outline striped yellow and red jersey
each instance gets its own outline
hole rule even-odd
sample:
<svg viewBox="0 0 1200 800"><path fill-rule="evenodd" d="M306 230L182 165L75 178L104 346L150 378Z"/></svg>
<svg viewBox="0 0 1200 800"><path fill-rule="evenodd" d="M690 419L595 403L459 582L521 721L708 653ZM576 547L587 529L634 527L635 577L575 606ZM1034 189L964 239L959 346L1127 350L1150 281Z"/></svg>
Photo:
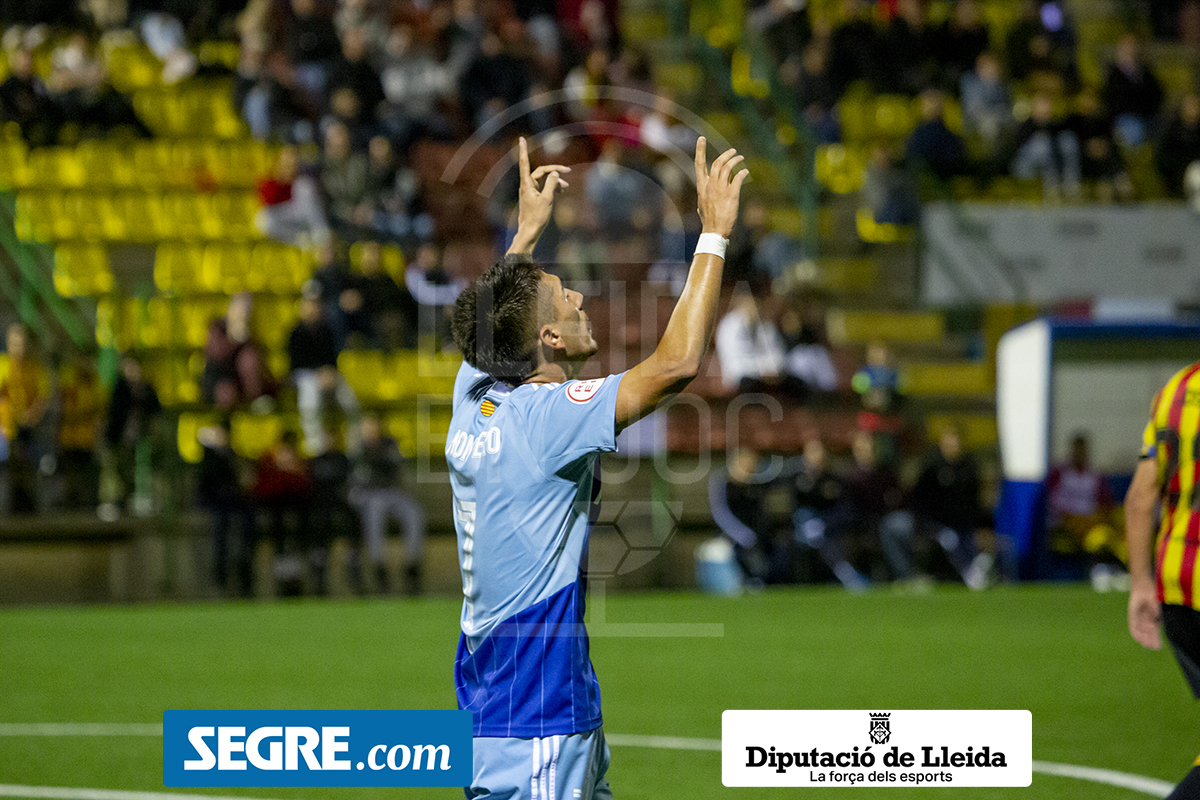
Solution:
<svg viewBox="0 0 1200 800"><path fill-rule="evenodd" d="M1161 521L1155 546L1158 595L1160 602L1200 609L1200 588L1196 585L1200 555L1200 493L1196 490L1200 471L1200 361L1175 374L1157 394L1152 404L1150 418L1143 435L1142 456L1156 458L1161 505Z"/></svg>

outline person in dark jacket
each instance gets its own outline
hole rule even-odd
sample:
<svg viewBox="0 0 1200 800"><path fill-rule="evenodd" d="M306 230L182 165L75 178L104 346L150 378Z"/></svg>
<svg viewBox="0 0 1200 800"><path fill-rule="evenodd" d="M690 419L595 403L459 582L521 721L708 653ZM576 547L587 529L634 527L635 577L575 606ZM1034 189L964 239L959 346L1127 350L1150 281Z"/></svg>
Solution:
<svg viewBox="0 0 1200 800"><path fill-rule="evenodd" d="M359 406L356 394L337 370L338 348L334 332L326 320L315 287L306 286L306 291L300 302L298 322L289 335L287 347L292 379L297 389L297 403L306 444L313 447L324 438L321 416L333 400L352 422L356 422Z"/></svg>
<svg viewBox="0 0 1200 800"><path fill-rule="evenodd" d="M147 466L151 458L156 425L162 411L162 406L154 387L144 379L141 362L128 354L121 360L121 370L113 389L104 430L106 468L110 476L101 509L104 516L113 516L119 512L119 508L131 494L149 501L149 487L138 483L144 483L148 475L146 468L138 469L139 459Z"/></svg>
<svg viewBox="0 0 1200 800"><path fill-rule="evenodd" d="M217 425L202 429L197 436L204 449L199 469L197 492L200 505L212 514L214 551L213 578L218 590L248 596L252 587L252 545L254 538L252 509L243 487L243 464L231 446L229 420L223 419ZM236 586L230 586L230 556L233 560Z"/></svg>
<svg viewBox="0 0 1200 800"><path fill-rule="evenodd" d="M748 584L761 586L765 583L777 583L787 578L790 561L790 548L775 540L770 529L766 503L772 485L763 474L759 452L746 448L732 454L725 469L715 470L710 477L709 488L710 509L715 523L721 531L733 544L735 557Z"/></svg>
<svg viewBox="0 0 1200 800"><path fill-rule="evenodd" d="M845 527L831 531L828 522L842 500L844 488L842 479L829 467L825 445L818 436L811 436L804 441L802 456L788 467L794 505L793 522L796 542L818 550L822 558L843 586L851 591L862 591L870 582L847 561L844 542L840 534L845 533Z"/></svg>
<svg viewBox="0 0 1200 800"><path fill-rule="evenodd" d="M908 166L920 175L927 172L942 180L965 173L968 167L966 148L960 136L949 130L944 120L944 98L941 92L934 90L927 90L920 95L921 116L922 120L910 135L906 143L905 156Z"/></svg>
<svg viewBox="0 0 1200 800"><path fill-rule="evenodd" d="M947 427L940 435L937 449L926 458L916 483L910 493L911 503L917 525L911 529L915 534L931 536L945 552L967 586L974 590L986 587L993 561L990 554L976 552L975 534L982 516L979 498L980 488L979 470L973 458L963 451L960 435L954 427ZM912 574L911 541L894 538L885 541L885 551L897 574Z"/></svg>
<svg viewBox="0 0 1200 800"><path fill-rule="evenodd" d="M421 590L422 562L425 538L425 516L421 508L403 488L404 459L394 438L386 433L379 417L367 414L362 420L360 451L355 466L350 500L361 512L363 538L381 590L386 591L389 583L385 560L386 533L389 522L395 518L404 530L409 594L419 594Z"/></svg>
<svg viewBox="0 0 1200 800"><path fill-rule="evenodd" d="M878 457L875 439L870 432L860 430L854 434L852 441L853 464L842 476L843 491L839 502L829 515L827 526L828 536L847 541L853 536L864 536L871 540L885 543L890 539L909 540L912 534L913 518L907 507L907 500L896 471ZM893 567L893 578L899 581L909 581L915 577L911 571L897 570Z"/></svg>
<svg viewBox="0 0 1200 800"><path fill-rule="evenodd" d="M1165 91L1143 55L1140 41L1135 34L1126 34L1118 42L1115 59L1109 66L1103 92L1105 103L1110 113L1114 116L1117 133L1125 145L1134 147L1147 140L1163 102Z"/></svg>
<svg viewBox="0 0 1200 800"><path fill-rule="evenodd" d="M1192 92L1182 97L1177 111L1166 125L1155 151L1158 167L1168 192L1172 197L1185 198L1184 176L1189 166L1200 159L1200 94Z"/></svg>

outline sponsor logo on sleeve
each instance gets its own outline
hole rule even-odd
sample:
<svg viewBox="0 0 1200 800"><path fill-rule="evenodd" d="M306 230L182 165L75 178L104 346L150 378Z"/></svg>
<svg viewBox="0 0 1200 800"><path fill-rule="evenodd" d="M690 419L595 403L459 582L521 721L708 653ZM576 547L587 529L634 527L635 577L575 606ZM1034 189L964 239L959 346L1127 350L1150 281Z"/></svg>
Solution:
<svg viewBox="0 0 1200 800"><path fill-rule="evenodd" d="M599 391L605 380L604 378L600 378L573 382L569 385L566 391L567 396L573 403L582 404L589 402Z"/></svg>

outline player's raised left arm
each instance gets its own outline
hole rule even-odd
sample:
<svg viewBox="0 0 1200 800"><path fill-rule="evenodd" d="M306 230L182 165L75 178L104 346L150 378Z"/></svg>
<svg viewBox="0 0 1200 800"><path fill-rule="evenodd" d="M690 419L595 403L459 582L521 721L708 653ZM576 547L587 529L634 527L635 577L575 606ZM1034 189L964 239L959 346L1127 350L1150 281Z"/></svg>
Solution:
<svg viewBox="0 0 1200 800"><path fill-rule="evenodd" d="M527 142L524 137L520 137L518 146L520 182L518 202L518 230L506 254L519 254L530 255L551 217L555 198L558 192L569 185L561 176L571 171L569 167L562 165L545 165L531 171Z"/></svg>
<svg viewBox="0 0 1200 800"><path fill-rule="evenodd" d="M1154 510L1158 495L1158 468L1154 458L1142 458L1138 465L1126 496L1124 511L1131 583L1128 617L1129 630L1134 640L1145 647L1156 650L1161 647L1161 636L1159 628L1161 612L1158 600L1153 559L1153 528Z"/></svg>
<svg viewBox="0 0 1200 800"><path fill-rule="evenodd" d="M628 371L621 381L616 399L615 422L618 431L653 410L659 402L684 388L698 373L715 325L724 263L723 256L698 251L694 256L686 283L660 342L651 356ZM697 143L695 162L698 202L702 223L702 234L715 234L727 241L737 218L741 187L749 173L744 169L734 174L735 168L744 158L731 149L717 157L710 170L706 161L706 141L702 136Z"/></svg>

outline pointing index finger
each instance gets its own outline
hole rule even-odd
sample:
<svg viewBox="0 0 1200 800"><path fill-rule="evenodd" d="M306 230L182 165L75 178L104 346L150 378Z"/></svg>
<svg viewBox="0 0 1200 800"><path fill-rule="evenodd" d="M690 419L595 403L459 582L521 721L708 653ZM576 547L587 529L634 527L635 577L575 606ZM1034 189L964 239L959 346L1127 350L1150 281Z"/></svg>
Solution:
<svg viewBox="0 0 1200 800"><path fill-rule="evenodd" d="M527 145L525 137L519 137L519 159L520 179L522 184L527 184L532 181L528 151Z"/></svg>
<svg viewBox="0 0 1200 800"><path fill-rule="evenodd" d="M695 165L697 177L699 179L707 177L706 144L706 138L702 136L697 139L695 158Z"/></svg>

